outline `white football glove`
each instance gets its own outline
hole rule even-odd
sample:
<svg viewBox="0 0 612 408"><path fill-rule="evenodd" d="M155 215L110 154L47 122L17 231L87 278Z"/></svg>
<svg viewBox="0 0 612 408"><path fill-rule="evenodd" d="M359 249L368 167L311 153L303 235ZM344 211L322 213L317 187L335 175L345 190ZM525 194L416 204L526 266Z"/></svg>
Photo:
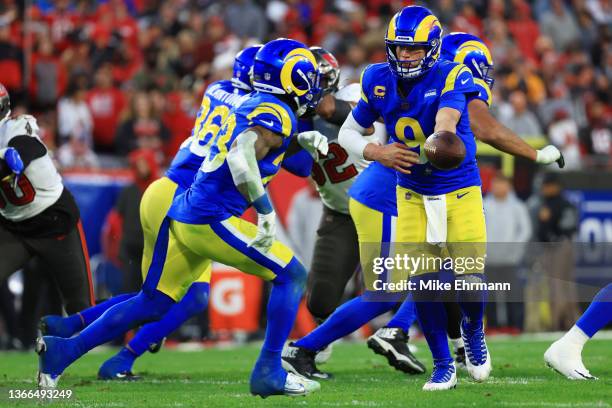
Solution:
<svg viewBox="0 0 612 408"><path fill-rule="evenodd" d="M553 145L546 145L543 149L537 150L536 163L549 165L554 162L558 162L562 157L561 153L558 148ZM558 166L563 167L560 162Z"/></svg>
<svg viewBox="0 0 612 408"><path fill-rule="evenodd" d="M256 237L247 245L265 253L269 252L275 239L275 229L276 215L274 211L267 214L258 213L258 219L257 232Z"/></svg>
<svg viewBox="0 0 612 408"><path fill-rule="evenodd" d="M317 131L305 131L307 132L302 132L297 135L297 139L299 144L307 151L308 151L315 161L319 161L319 154L325 156L328 152L328 141L326 136Z"/></svg>

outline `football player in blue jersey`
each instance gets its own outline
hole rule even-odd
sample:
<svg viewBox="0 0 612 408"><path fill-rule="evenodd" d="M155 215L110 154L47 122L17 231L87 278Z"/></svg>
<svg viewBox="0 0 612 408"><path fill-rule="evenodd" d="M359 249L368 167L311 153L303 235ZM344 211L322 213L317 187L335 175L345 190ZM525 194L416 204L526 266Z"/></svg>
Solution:
<svg viewBox="0 0 612 408"><path fill-rule="evenodd" d="M491 91L494 81L491 75L494 67L490 51L481 39L471 34L457 32L446 35L442 41L440 59L454 62L466 65L472 72L475 85L479 94L469 97L468 106L471 128L477 139L490 145L503 152L528 159L540 164L550 164L556 162L560 168L564 166L562 155L555 146L549 145L540 150L536 150L529 145L520 137L497 121L489 111L492 101ZM457 365L465 361L465 356L462 352L464 343L460 336L459 327L451 316L459 316L455 302L444 302L448 318L447 329L450 340L455 349ZM369 339L369 345L376 351L377 349L388 354L390 364L397 368L396 354L399 350L396 346L393 353L389 355L393 342L376 334ZM405 312L403 307L396 314L391 322L398 318L402 319ZM404 355L403 359L408 359L410 355Z"/></svg>
<svg viewBox="0 0 612 408"><path fill-rule="evenodd" d="M184 141L164 176L150 185L143 195L140 208L140 215L144 236L144 245L142 269L144 282L150 264L157 233L174 197L188 189L211 146L211 134L216 133L231 109L237 107L246 100L252 90L249 75L254 63L255 55L262 45L255 45L246 48L236 55L232 79L213 82L207 89L202 100L191 135ZM180 301L171 307L161 320L148 324L141 328L133 339L115 356L108 360L101 366L98 375L101 379L116 379L129 380L136 379L131 370L135 359L149 349L158 349L162 339L182 325L188 319L203 312L207 308L211 268L206 266ZM67 338L86 327L111 307L136 295L132 293L117 296L79 313L64 318L60 316L44 316L39 324L42 334Z"/></svg>
<svg viewBox="0 0 612 408"><path fill-rule="evenodd" d="M230 111L221 126L209 135L212 144L191 188L176 197L160 227L143 290L133 297L112 307L78 335L69 339L47 336L39 339L39 386L53 387L65 369L88 350L121 334L143 321L159 320L187 291L200 272L210 267L211 262L215 260L272 281L273 287L268 307L268 327L262 351L251 376L251 392L256 395L305 395L320 388L317 383L286 372L281 368L280 352L293 324L307 273L287 247L274 239L274 213L264 187L278 170L286 149L296 129L296 116L319 101L318 72L314 55L302 44L294 40L280 39L268 43L257 53L253 71L255 93L239 107ZM298 137L305 149L317 149L325 155L327 144L325 138L315 131ZM238 218L250 204L258 211L258 226Z"/></svg>
<svg viewBox="0 0 612 408"><path fill-rule="evenodd" d="M438 61L440 51L441 27L436 18L425 8L411 5L394 16L388 28L386 39L388 64L376 64L367 68L362 76L363 99L342 128L341 139L350 151L378 161L398 171L397 203L399 212L396 241L400 243L426 243L446 246L452 258L457 259L462 255L477 259L484 259L486 236L479 177L475 159L475 145L467 113L468 103L479 94L470 71L465 65L449 61ZM446 339L446 321L443 303L432 301L431 293L416 291L420 301L416 304L420 322L434 358L434 370L430 379L423 388L428 391L453 388L456 384L455 366L450 356ZM491 370L491 360L486 345L482 320L484 308L484 290L459 291L458 298L464 317L460 326L467 354L466 365L470 374L476 381L485 381ZM426 135L435 131L449 131L458 135L464 143L467 153L463 163L457 169L446 171L437 169L425 160L407 155L406 148L423 155L421 147ZM394 141L402 143L380 146L368 143L358 137L378 116L382 116ZM416 283L435 279L439 268L421 268L413 272L412 280ZM456 276L456 280L478 284L484 280L483 269L477 268ZM542 155L541 162L553 162L561 156L551 146ZM432 253L425 255L437 256L441 254L432 249ZM413 247L409 252L418 255Z"/></svg>
<svg viewBox="0 0 612 408"><path fill-rule="evenodd" d="M379 241L388 242L392 240L389 234L395 229L396 197L393 191L396 180L395 171L375 161L359 176L349 191L351 198L351 215L357 226L360 242L372 244ZM389 310L394 306L394 302L379 302L365 301L367 295L352 299L336 310L325 323L303 338L288 346L283 357L285 366L307 377L326 378L329 374L321 373L316 367L312 354L333 341L350 333L377 316ZM472 71L479 94L470 98L469 109L483 101L489 106L491 97L490 87L494 81L489 75L494 67L489 50L481 40L470 34L454 33L445 37L442 42L441 59L463 63ZM508 129L499 124L487 111L487 117L477 110L477 116L471 120L472 128L477 138L505 152L535 160L539 163L548 164L560 159L560 154L553 145L537 151ZM406 346L402 323L410 320L413 313L409 302L405 302L390 322L368 339L368 345L379 354L385 355L392 366L407 373L419 373L419 364ZM451 302L445 302L445 308L448 316L447 329L449 337L455 348L457 364L464 362L463 344L458 323L450 317L454 314L459 316ZM484 129L492 129L497 133L492 135Z"/></svg>
<svg viewBox="0 0 612 408"><path fill-rule="evenodd" d="M467 112L467 99L478 93L471 72L465 65L439 60L442 29L438 20L427 8L409 5L391 19L386 35L387 63L373 64L366 68L361 78L362 98L341 129L340 142L354 153L397 170L397 205L398 215L395 240L398 250L414 257L436 258L440 256L439 247L445 245L452 258L484 258L486 238L479 173L475 158L475 144ZM417 314L434 359L434 369L423 390L451 389L456 385L456 368L448 347L444 303L435 301L427 291L414 291ZM461 326L467 357L466 363L471 376L478 381L486 379L491 371L491 362L484 336L483 320L485 292L476 290L459 292L458 299L464 316ZM440 131L455 133L465 145L466 157L455 170L439 170L426 161L422 147L427 135ZM362 137L366 128L379 118L383 118L392 143L384 146L368 143ZM410 271L411 279L419 287L420 281L427 282L437 278L439 267L435 262ZM456 280L479 284L484 278L482 268L473 268L467 273L457 274Z"/></svg>

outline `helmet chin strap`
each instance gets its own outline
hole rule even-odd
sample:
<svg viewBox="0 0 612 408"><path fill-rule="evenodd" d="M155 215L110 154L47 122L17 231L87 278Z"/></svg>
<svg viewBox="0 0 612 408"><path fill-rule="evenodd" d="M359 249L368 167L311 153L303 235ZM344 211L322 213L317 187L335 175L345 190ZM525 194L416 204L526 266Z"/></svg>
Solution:
<svg viewBox="0 0 612 408"><path fill-rule="evenodd" d="M297 107L296 114L299 118L300 117L307 111L308 107L308 105L307 104L301 105L299 103L299 99L296 95L294 98L294 102L295 101Z"/></svg>

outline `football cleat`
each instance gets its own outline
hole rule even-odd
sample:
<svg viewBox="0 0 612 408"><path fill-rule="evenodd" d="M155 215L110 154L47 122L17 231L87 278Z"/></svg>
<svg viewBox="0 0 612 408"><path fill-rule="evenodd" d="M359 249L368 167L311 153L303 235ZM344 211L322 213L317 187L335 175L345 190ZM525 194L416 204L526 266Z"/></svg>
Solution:
<svg viewBox="0 0 612 408"><path fill-rule="evenodd" d="M591 375L589 371L583 364L580 351L575 345L569 344L560 339L550 345L544 354L544 359L548 367L549 367L569 379L574 380L597 380L598 378Z"/></svg>
<svg viewBox="0 0 612 408"><path fill-rule="evenodd" d="M455 363L451 362L449 365L445 364L435 365L430 378L424 385L422 389L425 391L436 391L447 390L452 389L456 387L457 381Z"/></svg>
<svg viewBox="0 0 612 408"><path fill-rule="evenodd" d="M159 342L149 344L148 349L149 352L153 354L158 353L161 349L165 343L166 339L166 337L162 338Z"/></svg>
<svg viewBox="0 0 612 408"><path fill-rule="evenodd" d="M324 380L332 378L331 374L322 372L316 367L315 360L315 356L316 352L300 347L294 345L294 343L290 343L283 348L281 359L282 357L282 367L289 372L310 379L322 379Z"/></svg>
<svg viewBox="0 0 612 408"><path fill-rule="evenodd" d="M313 392L320 390L320 383L310 380L296 374L283 371L276 373L278 375L268 374L263 378L257 369L252 372L250 383L250 390L252 395L264 398L274 395L297 396L305 396Z"/></svg>
<svg viewBox="0 0 612 408"><path fill-rule="evenodd" d="M288 373L284 388L284 394L288 396L304 396L309 394L313 392L319 391L321 387L319 383L317 382L292 373Z"/></svg>
<svg viewBox="0 0 612 408"><path fill-rule="evenodd" d="M317 365L321 365L326 363L331 357L333 349L333 344L334 343L330 344L325 348L318 352L317 353L315 357L315 362Z"/></svg>
<svg viewBox="0 0 612 408"><path fill-rule="evenodd" d="M467 369L466 364L466 358L465 347L460 347L462 348L458 348L455 352L455 362L457 369L465 370Z"/></svg>
<svg viewBox="0 0 612 408"><path fill-rule="evenodd" d="M57 385L61 375L46 374L38 370L37 377L37 383L39 389L53 389L57 388Z"/></svg>
<svg viewBox="0 0 612 408"><path fill-rule="evenodd" d="M53 359L53 355L49 352L47 344L44 337L39 337L36 342L35 349L36 353L39 355L39 367L37 375L37 384L39 389L52 389L56 388L62 372L58 372L50 367Z"/></svg>
<svg viewBox="0 0 612 408"><path fill-rule="evenodd" d="M466 320L464 319L461 324L461 331L465 349L466 357L465 361L467 370L470 376L477 382L484 382L489 376L492 369L491 358L486 344L484 330L482 326L479 330L468 332L465 326Z"/></svg>
<svg viewBox="0 0 612 408"><path fill-rule="evenodd" d="M65 320L62 316L52 315L48 315L41 318L39 322L38 327L40 331L42 336L53 336L65 338L69 338L76 333L72 328L67 325Z"/></svg>
<svg viewBox="0 0 612 408"><path fill-rule="evenodd" d="M378 354L386 357L389 364L398 370L410 374L422 374L426 372L426 368L410 351L408 345L408 336L401 328L390 328L384 327L377 330L376 333L368 338L367 343L368 347Z"/></svg>
<svg viewBox="0 0 612 408"><path fill-rule="evenodd" d="M129 360L121 358L121 354L116 355L105 361L101 366L98 372L98 379L103 380L135 381L142 379L131 371L133 360Z"/></svg>

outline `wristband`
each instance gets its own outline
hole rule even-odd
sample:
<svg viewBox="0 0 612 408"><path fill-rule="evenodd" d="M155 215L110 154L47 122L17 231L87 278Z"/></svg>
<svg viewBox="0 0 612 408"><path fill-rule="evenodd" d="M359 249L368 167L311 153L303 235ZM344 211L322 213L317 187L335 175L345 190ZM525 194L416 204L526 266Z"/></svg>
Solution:
<svg viewBox="0 0 612 408"><path fill-rule="evenodd" d="M271 204L267 194L263 194L263 195L259 197L255 200L252 203L253 206L258 213L263 214L268 214L272 212L273 208Z"/></svg>

